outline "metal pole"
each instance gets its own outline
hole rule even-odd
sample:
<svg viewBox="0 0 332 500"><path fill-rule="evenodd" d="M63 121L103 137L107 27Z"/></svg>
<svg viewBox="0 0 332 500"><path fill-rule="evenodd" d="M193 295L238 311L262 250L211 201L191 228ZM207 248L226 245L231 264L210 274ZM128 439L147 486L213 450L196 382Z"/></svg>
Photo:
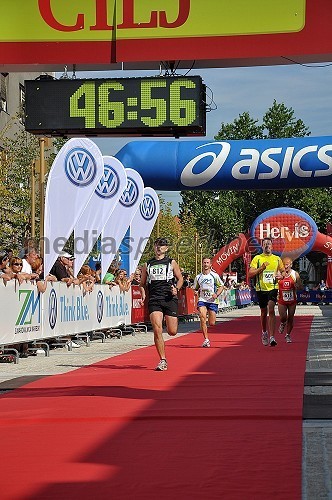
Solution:
<svg viewBox="0 0 332 500"><path fill-rule="evenodd" d="M35 225L36 205L36 196L35 175L35 163L36 162L32 161L31 168L31 237L35 239Z"/></svg>
<svg viewBox="0 0 332 500"><path fill-rule="evenodd" d="M44 242L43 241L44 235L44 216L45 194L45 137L41 137L39 140L40 152L40 241ZM44 256L44 246L42 243L41 252L42 256Z"/></svg>
<svg viewBox="0 0 332 500"><path fill-rule="evenodd" d="M197 250L198 235L196 231L195 236L195 276L197 276L198 272L198 248Z"/></svg>
<svg viewBox="0 0 332 500"><path fill-rule="evenodd" d="M160 236L160 212L158 213L157 222L156 228L157 238L161 237Z"/></svg>

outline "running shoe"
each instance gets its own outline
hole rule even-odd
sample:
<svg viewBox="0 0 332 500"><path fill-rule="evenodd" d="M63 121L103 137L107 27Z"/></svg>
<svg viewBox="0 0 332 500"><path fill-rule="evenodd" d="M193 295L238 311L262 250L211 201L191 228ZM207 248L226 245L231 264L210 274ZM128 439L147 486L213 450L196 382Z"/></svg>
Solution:
<svg viewBox="0 0 332 500"><path fill-rule="evenodd" d="M287 323L283 323L281 322L279 326L278 332L281 334L283 334L286 324Z"/></svg>
<svg viewBox="0 0 332 500"><path fill-rule="evenodd" d="M270 339L270 345L271 347L275 347L277 345L277 341L275 340L274 336L271 336Z"/></svg>
<svg viewBox="0 0 332 500"><path fill-rule="evenodd" d="M167 362L165 359L161 359L156 368L155 367L155 371L166 371L168 369Z"/></svg>
<svg viewBox="0 0 332 500"><path fill-rule="evenodd" d="M262 336L261 337L262 343L264 346L268 346L269 342L268 337L268 333L266 332L262 332Z"/></svg>
<svg viewBox="0 0 332 500"><path fill-rule="evenodd" d="M292 342L291 338L289 334L286 334L285 337L285 339L287 343L291 343Z"/></svg>
<svg viewBox="0 0 332 500"><path fill-rule="evenodd" d="M202 345L202 347L206 348L204 347L208 348L210 347L210 343L209 339L205 339Z"/></svg>

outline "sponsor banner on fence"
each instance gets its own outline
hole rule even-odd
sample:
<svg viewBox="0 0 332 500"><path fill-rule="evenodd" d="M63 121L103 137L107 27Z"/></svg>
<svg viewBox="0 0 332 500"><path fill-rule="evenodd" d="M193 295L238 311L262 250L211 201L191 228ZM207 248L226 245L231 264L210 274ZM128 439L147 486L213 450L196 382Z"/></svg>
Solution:
<svg viewBox="0 0 332 500"><path fill-rule="evenodd" d="M122 293L116 286L111 289L106 285L96 285L91 293L85 294L79 286L72 286L68 288L66 284L58 282L48 285L45 293L38 293L37 287L30 283L24 283L19 286L13 281L9 281L6 286L0 283L0 299L2 315L2 326L0 336L0 343L5 345L70 335L92 331L98 329L105 329L131 323L131 292Z"/></svg>
<svg viewBox="0 0 332 500"><path fill-rule="evenodd" d="M148 301L146 299L143 306L141 302L142 297L141 292L139 286L133 285L131 288L132 301L131 320L132 324L145 322L149 321L148 307L147 306Z"/></svg>
<svg viewBox="0 0 332 500"><path fill-rule="evenodd" d="M7 282L6 287L1 279L0 281L1 326L0 339L0 344L12 344L19 343L23 341L31 341L42 336L42 307L41 294L39 294L36 286L25 282L18 286L14 280Z"/></svg>
<svg viewBox="0 0 332 500"><path fill-rule="evenodd" d="M252 300L251 297L251 291L249 290L236 290L236 304L237 306L241 306L250 304Z"/></svg>

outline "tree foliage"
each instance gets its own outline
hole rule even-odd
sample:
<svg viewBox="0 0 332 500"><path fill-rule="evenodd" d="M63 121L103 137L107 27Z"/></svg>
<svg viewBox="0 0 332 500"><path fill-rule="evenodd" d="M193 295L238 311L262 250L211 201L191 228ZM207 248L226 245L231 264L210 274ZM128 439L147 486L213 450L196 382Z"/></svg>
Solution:
<svg viewBox="0 0 332 500"><path fill-rule="evenodd" d="M1 154L0 171L0 213L1 235L1 246L17 248L21 246L25 238L30 237L31 223L31 191L32 163L38 154L38 141L33 135L26 133L21 127L9 138L5 136L3 139L3 150Z"/></svg>

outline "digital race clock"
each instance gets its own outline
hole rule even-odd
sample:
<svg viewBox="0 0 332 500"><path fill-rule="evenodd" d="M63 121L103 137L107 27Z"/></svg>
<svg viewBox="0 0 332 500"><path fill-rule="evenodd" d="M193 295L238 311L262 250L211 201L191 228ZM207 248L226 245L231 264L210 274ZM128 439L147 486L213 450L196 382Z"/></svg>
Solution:
<svg viewBox="0 0 332 500"><path fill-rule="evenodd" d="M190 77L157 77L102 79L64 79L60 80L44 79L25 81L26 99L26 112L25 125L27 131L35 134L57 136L85 136L116 135L125 136L129 135L144 136L205 136L206 123L205 87L200 76Z"/></svg>

